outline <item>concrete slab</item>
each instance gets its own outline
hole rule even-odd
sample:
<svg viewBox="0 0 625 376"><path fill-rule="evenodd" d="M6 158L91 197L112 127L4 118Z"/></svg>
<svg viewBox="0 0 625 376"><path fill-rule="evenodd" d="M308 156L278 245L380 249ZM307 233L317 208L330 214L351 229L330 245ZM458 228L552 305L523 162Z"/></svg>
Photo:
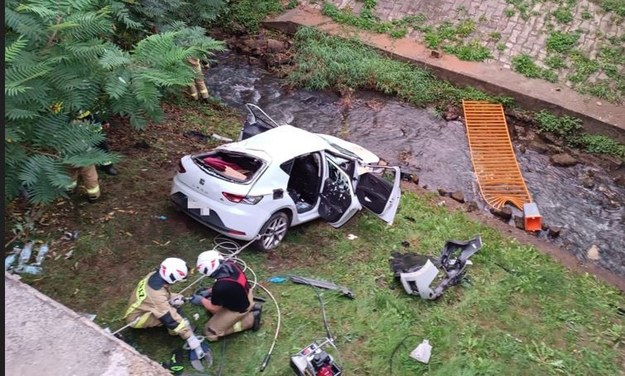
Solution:
<svg viewBox="0 0 625 376"><path fill-rule="evenodd" d="M455 56L444 54L439 58L431 58L431 52L422 44L410 38L394 39L386 35L369 32L336 23L313 8L305 6L299 6L265 22L265 26L288 33L294 33L300 26L309 26L336 36L349 38L356 37L365 44L390 57L430 69L436 76L461 86L471 86L495 95L504 95L512 97L522 107L537 111L545 109L557 114L572 116L582 119L585 130L590 133L605 135L625 144L625 106L608 103L594 97L583 95L565 86L537 79L531 79L505 68L500 62L470 62L458 60Z"/></svg>
<svg viewBox="0 0 625 376"><path fill-rule="evenodd" d="M171 375L168 371L155 362L139 353L127 344L108 334L91 321L18 280L16 276L5 273L5 374L25 376L53 375L80 376L148 376Z"/></svg>

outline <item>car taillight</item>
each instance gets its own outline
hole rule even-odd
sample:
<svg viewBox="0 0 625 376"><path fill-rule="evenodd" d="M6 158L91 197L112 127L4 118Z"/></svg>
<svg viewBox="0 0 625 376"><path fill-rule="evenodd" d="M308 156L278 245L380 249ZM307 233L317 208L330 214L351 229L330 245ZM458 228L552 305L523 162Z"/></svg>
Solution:
<svg viewBox="0 0 625 376"><path fill-rule="evenodd" d="M243 196L235 194L224 192L222 192L222 195L227 199L232 202L237 203L243 203L247 204L254 205L261 201L261 200L263 196Z"/></svg>
<svg viewBox="0 0 625 376"><path fill-rule="evenodd" d="M184 167L183 168L182 160L179 160L178 168L178 172L181 173L185 173L186 171Z"/></svg>

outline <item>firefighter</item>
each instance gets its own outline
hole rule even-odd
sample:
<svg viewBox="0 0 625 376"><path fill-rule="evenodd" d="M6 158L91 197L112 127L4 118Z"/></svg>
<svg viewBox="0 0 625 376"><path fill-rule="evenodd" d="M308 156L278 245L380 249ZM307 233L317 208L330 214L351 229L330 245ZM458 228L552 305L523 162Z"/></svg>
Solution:
<svg viewBox="0 0 625 376"><path fill-rule="evenodd" d="M206 86L201 65L200 60L192 57L188 57L187 61L191 66L195 73L195 77L194 82L189 85L189 89L191 97L195 100L198 100L200 96L205 101L209 99L209 95L208 90Z"/></svg>
<svg viewBox="0 0 625 376"><path fill-rule="evenodd" d="M213 315L205 325L204 332L205 338L210 341L216 341L221 337L250 329L257 331L260 327L262 308L261 304L254 304L252 289L243 271L232 260L224 260L223 256L215 250L210 250L199 254L197 262L197 268L202 274L216 279L212 288L198 291L192 298L191 302L196 305L202 306Z"/></svg>
<svg viewBox="0 0 625 376"><path fill-rule="evenodd" d="M92 113L89 111L81 111L77 118L78 120L87 121L91 124L92 129L96 132L101 132L105 133L110 127L110 123L102 118L100 112ZM111 161L106 161L96 167L103 171L108 175L112 176L119 175L117 170ZM95 147L107 153L111 151L110 150L106 138L99 142Z"/></svg>
<svg viewBox="0 0 625 376"><path fill-rule="evenodd" d="M170 285L185 280L188 274L188 268L184 260L177 258L167 258L161 263L159 268L151 272L140 281L130 297L129 304L125 314L126 322L136 329L165 326L171 335L177 335L187 342L189 349L197 355L197 359L202 359L206 355L207 347L199 338L195 336L188 320L184 319L177 310L184 304L184 297L179 294L171 294Z"/></svg>

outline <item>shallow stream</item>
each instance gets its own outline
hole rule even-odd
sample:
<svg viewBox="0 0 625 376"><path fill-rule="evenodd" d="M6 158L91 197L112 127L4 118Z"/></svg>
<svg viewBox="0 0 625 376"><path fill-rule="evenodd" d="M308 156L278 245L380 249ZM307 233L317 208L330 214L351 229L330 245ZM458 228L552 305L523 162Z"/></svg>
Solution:
<svg viewBox="0 0 625 376"><path fill-rule="evenodd" d="M368 92L355 92L349 106L343 106L338 96L326 91L287 90L283 88L284 82L259 67L248 64L245 57L230 54L218 58L219 63L208 70L206 76L210 93L228 104L244 111L244 103L255 103L280 123L288 123L314 132L332 134L364 146L388 162L418 175L420 184L434 191L439 188L449 191L463 191L466 200L477 201L481 210L487 210L479 192L472 169L467 138L463 123L457 121L447 122L430 109L417 108L386 96ZM576 255L579 260L585 260L589 248L595 244L600 250L599 265L625 277L625 189L615 185L606 172L598 168L581 164L571 167L556 167L551 164L548 156L528 149L522 153L519 144L515 144L517 158L527 185L547 225L563 227L561 235L553 241ZM579 179L590 172L594 175L595 186L591 190L582 186Z"/></svg>

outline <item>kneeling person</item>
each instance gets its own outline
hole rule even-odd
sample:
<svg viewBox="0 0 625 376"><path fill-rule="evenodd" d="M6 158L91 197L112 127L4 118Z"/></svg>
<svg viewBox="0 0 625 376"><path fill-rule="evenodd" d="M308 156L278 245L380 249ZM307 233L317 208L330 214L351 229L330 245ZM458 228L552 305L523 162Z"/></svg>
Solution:
<svg viewBox="0 0 625 376"><path fill-rule="evenodd" d="M224 336L249 329L258 330L260 326L261 312L261 305L254 305L252 289L243 271L233 261L225 260L215 249L199 254L197 262L197 269L205 275L216 279L213 286L204 296L195 294L192 299L192 303L202 306L212 314L204 329L204 336L210 341L215 341Z"/></svg>
<svg viewBox="0 0 625 376"><path fill-rule="evenodd" d="M128 324L133 323L131 327L137 329L161 326L166 326L171 334L179 336L188 343L190 349L194 351L199 360L205 356L205 351L202 346L200 339L195 336L189 322L180 315L177 310L184 302L182 295L170 293L170 285L186 279L188 272L188 268L184 260L177 258L168 258L163 261L158 269L151 272L138 283L129 300L129 306L126 312L125 317Z"/></svg>

